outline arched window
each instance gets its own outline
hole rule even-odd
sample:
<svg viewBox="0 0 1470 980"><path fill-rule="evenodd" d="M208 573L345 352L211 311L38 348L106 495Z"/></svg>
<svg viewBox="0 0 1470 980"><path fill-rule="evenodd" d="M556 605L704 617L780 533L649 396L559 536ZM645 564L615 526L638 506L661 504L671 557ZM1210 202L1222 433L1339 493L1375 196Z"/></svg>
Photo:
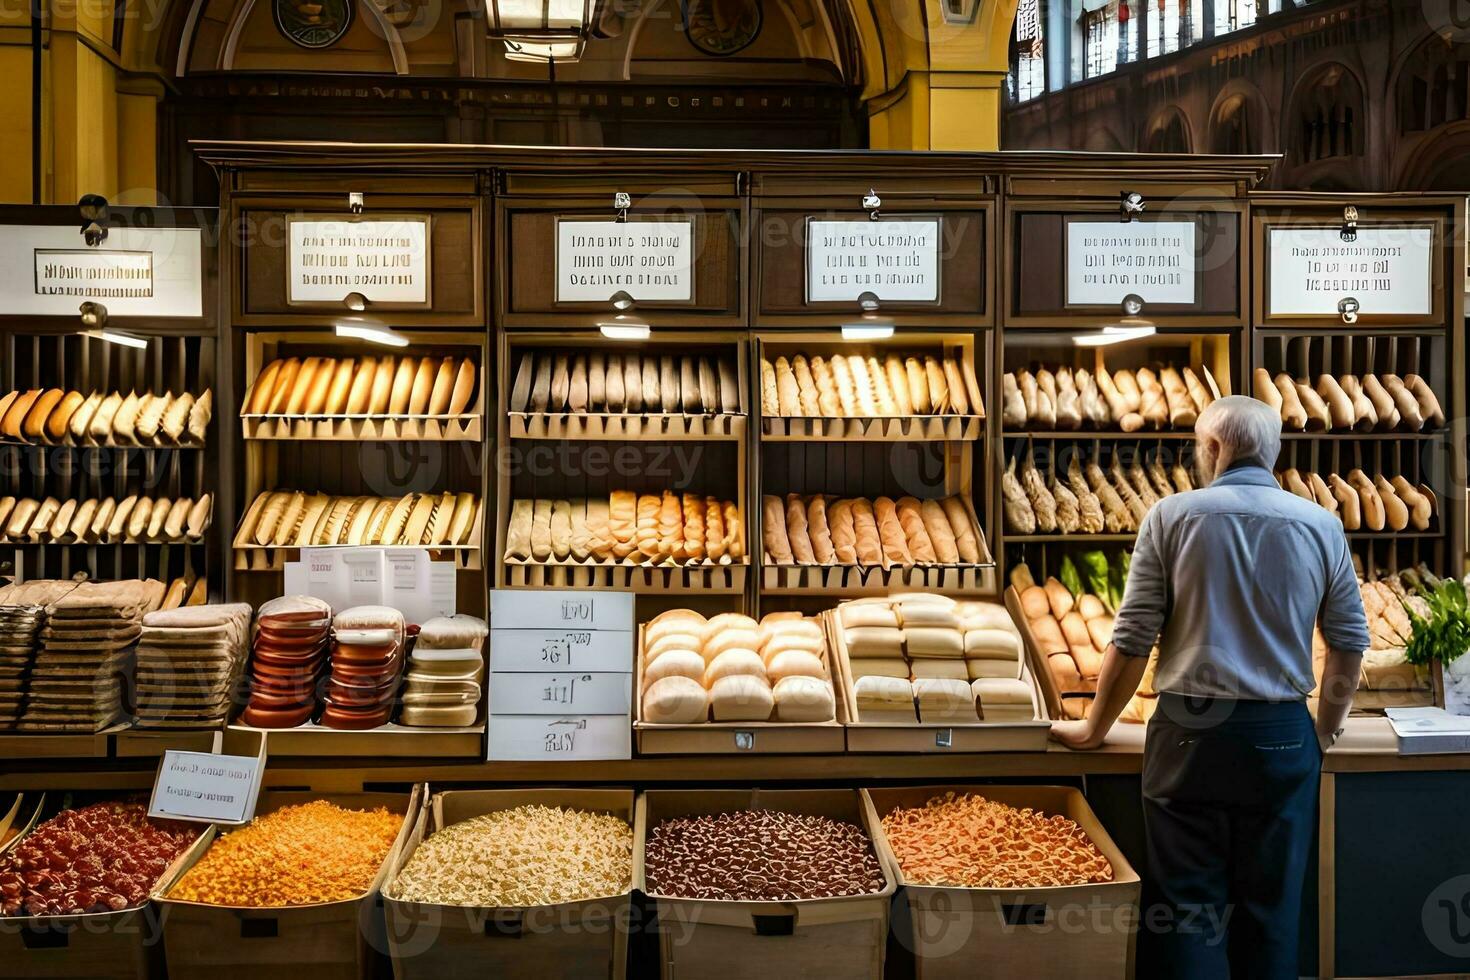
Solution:
<svg viewBox="0 0 1470 980"><path fill-rule="evenodd" d="M1035 98L1046 91L1043 37L1043 15L1040 0L1020 0L1017 10L1011 53L1012 96L1015 102L1022 102Z"/></svg>
<svg viewBox="0 0 1470 980"><path fill-rule="evenodd" d="M1191 141L1186 122L1181 112L1177 108L1171 107L1154 116L1144 137L1142 149L1144 152L1165 153L1191 153Z"/></svg>
<svg viewBox="0 0 1470 980"><path fill-rule="evenodd" d="M1395 88L1399 133L1422 132L1467 118L1467 108L1470 104L1470 45L1459 44L1432 34L1404 61Z"/></svg>
<svg viewBox="0 0 1470 980"><path fill-rule="evenodd" d="M1238 94L1229 97L1218 104L1212 116L1210 131L1211 152L1226 154L1248 154L1257 152L1259 143L1253 130L1252 110L1249 100L1243 95Z"/></svg>
<svg viewBox="0 0 1470 980"><path fill-rule="evenodd" d="M1342 65L1332 64L1310 73L1292 95L1293 108L1285 135L1287 152L1297 163L1310 163L1326 159L1359 156L1363 153L1364 99L1362 89L1355 76Z"/></svg>

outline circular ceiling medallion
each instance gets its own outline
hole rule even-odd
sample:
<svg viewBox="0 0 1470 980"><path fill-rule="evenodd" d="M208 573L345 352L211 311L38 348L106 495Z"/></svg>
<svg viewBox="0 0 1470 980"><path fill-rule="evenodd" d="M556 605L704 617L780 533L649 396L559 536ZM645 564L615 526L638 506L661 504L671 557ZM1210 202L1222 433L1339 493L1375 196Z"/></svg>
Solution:
<svg viewBox="0 0 1470 980"><path fill-rule="evenodd" d="M354 0L272 0L274 19L279 32L290 41L304 48L317 49L329 47L342 39L352 25Z"/></svg>
<svg viewBox="0 0 1470 980"><path fill-rule="evenodd" d="M695 48L705 54L718 57L732 55L746 48L759 36L763 23L762 0L683 0L682 4L686 37Z"/></svg>

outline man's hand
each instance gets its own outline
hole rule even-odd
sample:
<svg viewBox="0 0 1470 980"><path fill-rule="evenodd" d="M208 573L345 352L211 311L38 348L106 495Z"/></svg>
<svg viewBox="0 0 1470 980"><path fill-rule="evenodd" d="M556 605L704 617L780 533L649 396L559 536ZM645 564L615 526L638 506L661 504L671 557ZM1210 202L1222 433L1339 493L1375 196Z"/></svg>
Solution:
<svg viewBox="0 0 1470 980"><path fill-rule="evenodd" d="M1103 745L1105 736L1094 731L1093 727L1088 721L1057 721L1052 723L1050 732L1052 739L1067 748L1077 751L1095 750Z"/></svg>

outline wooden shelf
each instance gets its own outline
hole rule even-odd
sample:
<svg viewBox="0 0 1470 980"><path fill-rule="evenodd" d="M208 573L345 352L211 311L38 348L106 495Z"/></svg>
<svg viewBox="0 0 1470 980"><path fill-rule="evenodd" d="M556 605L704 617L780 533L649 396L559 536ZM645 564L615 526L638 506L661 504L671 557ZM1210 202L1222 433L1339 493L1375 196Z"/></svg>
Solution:
<svg viewBox="0 0 1470 980"><path fill-rule="evenodd" d="M205 449L207 445L200 443L149 445L108 443L98 444L89 444L34 442L26 442L0 438L0 447L11 447L19 449L87 451L110 450L157 452L178 451L199 451Z"/></svg>
<svg viewBox="0 0 1470 980"><path fill-rule="evenodd" d="M513 413L507 413L510 437L521 439L551 439L658 441L678 439L743 441L746 431L746 416L729 414L697 415L669 414L543 413Z"/></svg>
<svg viewBox="0 0 1470 980"><path fill-rule="evenodd" d="M762 417L762 439L772 442L822 440L847 441L887 441L900 442L923 441L975 441L983 437L985 430L985 417L976 415L864 418Z"/></svg>
<svg viewBox="0 0 1470 980"><path fill-rule="evenodd" d="M238 544L232 545L235 553L234 568L240 572L282 572L287 561L299 559L299 553L302 548L340 548L355 547L350 545L269 546ZM459 571L479 571L482 567L479 547L471 545L458 546L425 546L433 560L446 560L443 555L452 555ZM356 547L407 547L399 545L364 544Z"/></svg>
<svg viewBox="0 0 1470 980"><path fill-rule="evenodd" d="M1087 534L1083 533L1069 534L1016 534L1004 532L1002 537L1004 544L1051 543L1062 542L1084 544L1088 543L1131 542L1137 539L1137 533L1107 533Z"/></svg>
<svg viewBox="0 0 1470 980"><path fill-rule="evenodd" d="M1163 440L1192 440L1196 437L1194 431L1158 430L1141 430L1129 433L1113 430L1095 430L1079 429L1075 430L1049 431L1007 430L1002 433L1004 439L1011 440L1031 439L1042 440L1073 440L1080 441L1101 439L1127 441Z"/></svg>
<svg viewBox="0 0 1470 980"><path fill-rule="evenodd" d="M241 416L245 440L272 441L481 441L483 436L481 414L475 412L453 416L352 416L330 417L282 416Z"/></svg>
<svg viewBox="0 0 1470 980"><path fill-rule="evenodd" d="M310 723L303 726L287 729L262 729L240 724L229 725L229 731L264 735L267 753L273 758L294 757L446 759L484 758L485 725L441 729L409 727L393 723L365 731L337 730Z"/></svg>
<svg viewBox="0 0 1470 980"><path fill-rule="evenodd" d="M767 594L812 595L843 597L886 594L893 591L910 590L934 591L949 594L993 594L997 574L995 563L975 565L919 565L884 568L880 566L766 565L762 568L761 590Z"/></svg>
<svg viewBox="0 0 1470 980"><path fill-rule="evenodd" d="M698 564L676 565L672 564L646 565L589 561L585 563L565 562L535 562L506 559L502 562L504 569L504 587L517 588L585 589L596 588L645 593L700 594L704 593L737 594L744 592L749 566L748 562L726 565Z"/></svg>
<svg viewBox="0 0 1470 980"><path fill-rule="evenodd" d="M1318 440L1341 441L1427 441L1442 438L1450 438L1451 434L1448 430L1439 430L1424 432L1310 432L1293 430L1281 432L1282 441Z"/></svg>

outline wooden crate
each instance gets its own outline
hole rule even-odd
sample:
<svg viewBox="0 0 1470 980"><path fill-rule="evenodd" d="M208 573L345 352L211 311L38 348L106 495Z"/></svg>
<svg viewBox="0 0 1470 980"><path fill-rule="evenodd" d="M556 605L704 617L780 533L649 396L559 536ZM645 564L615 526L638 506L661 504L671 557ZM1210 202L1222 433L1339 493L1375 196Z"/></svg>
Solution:
<svg viewBox="0 0 1470 980"><path fill-rule="evenodd" d="M418 817L422 791L417 785L410 794L378 793L320 794L262 791L256 810L257 817L285 806L320 799L349 808L385 807L404 816L403 825L376 878L360 897L335 902L279 908L246 908L218 906L169 898L165 889L155 897L161 908L169 977L214 979L258 977L262 971L305 970L319 980L362 980L372 974L374 954L386 952L387 943L376 901L382 882ZM205 854L216 833L212 830L187 854L181 875Z"/></svg>
<svg viewBox="0 0 1470 980"><path fill-rule="evenodd" d="M1035 720L1028 722L925 723L916 719L913 723L865 722L860 720L854 688L854 679L844 634L835 609L823 614L822 619L837 669L839 699L844 705L847 752L904 753L1046 752L1050 726L1036 690L1035 681L1023 660L1018 666L1019 676L1031 686Z"/></svg>
<svg viewBox="0 0 1470 980"><path fill-rule="evenodd" d="M391 898L391 883L408 864L419 845L436 832L473 817L529 805L563 807L612 814L633 825L635 796L631 790L605 789L454 790L434 794L396 858L384 885L384 906L395 980L436 980L440 978L503 977L509 980L539 980L544 977L578 977L620 980L626 975L627 944L632 882L620 893L550 906L524 907L494 907L431 905Z"/></svg>
<svg viewBox="0 0 1470 980"><path fill-rule="evenodd" d="M1078 791L1071 787L974 785L874 788L863 793L873 823L881 828L881 819L898 807L916 807L948 792L975 793L1007 805L1066 817L1078 823L1113 867L1113 880L1107 883L1033 888L964 888L915 884L906 880L900 863L884 835L878 844L909 908L912 933L900 939L913 951L919 980L967 980L974 977L999 976L1129 980L1132 975L1141 880Z"/></svg>
<svg viewBox="0 0 1470 980"><path fill-rule="evenodd" d="M834 720L822 723L758 722L707 722L694 724L660 724L643 721L642 711L644 627L639 626L634 683L634 732L639 755L799 754L842 753L845 747L846 706L841 695L837 667L829 644L822 657L834 690Z"/></svg>
<svg viewBox="0 0 1470 980"><path fill-rule="evenodd" d="M652 829L668 818L756 808L826 816L861 826L875 842L879 831L857 790L805 790L720 789L714 790L650 790L638 796L634 864L635 887L656 903L661 929L662 978L666 979L722 977L731 980L763 980L770 977L836 977L877 980L882 976L889 919L889 903L895 887L887 863L884 868L885 888L874 895L789 902L722 902L669 897L650 891L645 875L644 846Z"/></svg>

